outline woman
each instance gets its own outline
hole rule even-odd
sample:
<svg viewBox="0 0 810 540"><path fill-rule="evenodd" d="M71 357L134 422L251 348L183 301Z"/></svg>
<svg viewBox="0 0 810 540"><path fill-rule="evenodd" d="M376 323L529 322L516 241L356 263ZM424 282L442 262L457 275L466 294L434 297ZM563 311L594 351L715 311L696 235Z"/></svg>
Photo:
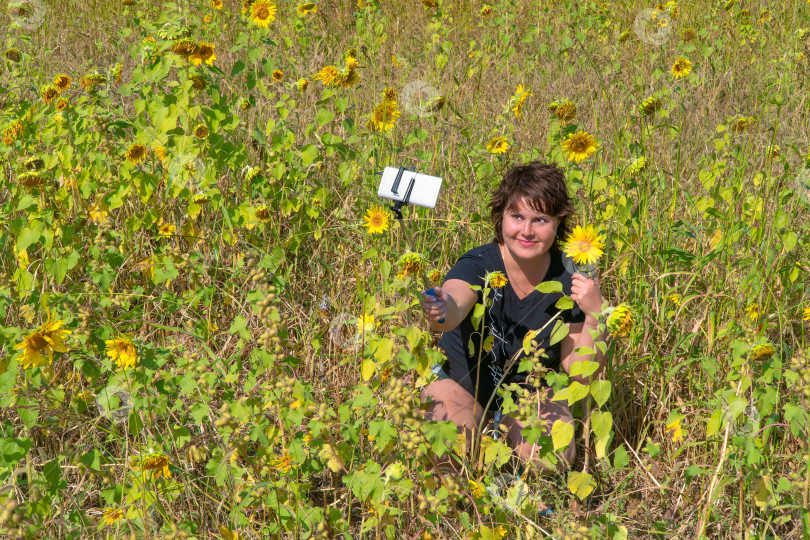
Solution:
<svg viewBox="0 0 810 540"><path fill-rule="evenodd" d="M447 360L441 368L434 369L440 378L423 389L423 398L432 404L427 416L429 420L453 421L470 436L481 423L485 408L489 403L488 417L498 408L500 397L493 395L499 382L503 385L525 383L525 375L511 368L504 378L504 366L521 347L528 331L547 327L534 338L545 351L544 365L553 371L570 373L571 366L579 360L596 360L603 369L604 358L598 351L596 357L574 353L578 347L596 348L589 329L596 329L603 299L597 283L578 273L572 275L566 268L558 243L567 235L567 218L573 212L563 172L554 166L533 162L510 169L493 195L490 205L495 234L494 241L465 253L448 273L442 286L434 288L435 296L424 294L420 304L433 329L444 332L439 345L446 352ZM491 291L492 305L486 309L484 339L492 335L492 350L479 355L468 346L482 342L472 323L473 306L482 301L482 292L469 288L475 285L483 287L485 274L501 271L508 279L507 284ZM569 326L569 334L560 342L551 347L550 334L555 322L545 325L560 310L554 306L561 294L543 294L534 288L543 281L561 281L564 293L577 303L572 309L563 311L560 318ZM500 421L516 454L522 461L539 463L537 446L528 442L522 433L523 423L505 415ZM573 424L573 417L565 402L551 402L551 388L541 387L535 394L539 416L547 421L547 435L556 419ZM572 464L577 450L572 442L562 455L566 462Z"/></svg>

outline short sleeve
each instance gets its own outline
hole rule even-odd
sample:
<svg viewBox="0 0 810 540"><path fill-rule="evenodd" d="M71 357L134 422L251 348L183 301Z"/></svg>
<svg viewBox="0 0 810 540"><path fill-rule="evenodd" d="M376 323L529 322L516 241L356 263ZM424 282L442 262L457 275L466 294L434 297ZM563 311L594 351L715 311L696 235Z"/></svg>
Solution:
<svg viewBox="0 0 810 540"><path fill-rule="evenodd" d="M456 279L462 280L472 285L483 285L483 280L487 272L486 267L486 263L481 253L480 249L474 249L461 256L456 263L445 276L445 280Z"/></svg>

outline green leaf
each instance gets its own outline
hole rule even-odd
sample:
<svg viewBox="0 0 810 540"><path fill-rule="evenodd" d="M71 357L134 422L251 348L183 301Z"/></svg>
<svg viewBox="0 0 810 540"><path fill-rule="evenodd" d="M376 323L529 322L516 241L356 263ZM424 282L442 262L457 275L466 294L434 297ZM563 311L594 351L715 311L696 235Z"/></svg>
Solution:
<svg viewBox="0 0 810 540"><path fill-rule="evenodd" d="M499 440L488 439L486 445L484 456L485 463L488 465L494 464L495 467L501 467L511 459L512 452L511 448Z"/></svg>
<svg viewBox="0 0 810 540"><path fill-rule="evenodd" d="M600 366L598 362L591 361L585 360L575 362L571 367L569 375L573 377L576 376L588 377L594 373L598 370Z"/></svg>
<svg viewBox="0 0 810 540"><path fill-rule="evenodd" d="M550 294L555 293L563 293L563 288L562 283L557 281L549 281L547 282L542 282L535 287L535 291L536 290L542 293Z"/></svg>
<svg viewBox="0 0 810 540"><path fill-rule="evenodd" d="M712 436L716 434L720 431L722 422L723 414L723 410L715 410L712 414L710 418L707 423L707 432L706 434L707 438Z"/></svg>
<svg viewBox="0 0 810 540"><path fill-rule="evenodd" d="M431 422L423 423L423 430L433 450L437 457L441 457L446 451L452 447L458 435L457 427L455 423L451 421L447 421Z"/></svg>
<svg viewBox="0 0 810 540"><path fill-rule="evenodd" d="M552 346L559 342L567 336L569 332L569 328L563 321L558 319L556 322L551 334L550 341L550 346Z"/></svg>
<svg viewBox="0 0 810 540"><path fill-rule="evenodd" d="M596 484L593 478L589 473L576 471L569 472L567 483L569 490L581 500L583 500L595 489Z"/></svg>
<svg viewBox="0 0 810 540"><path fill-rule="evenodd" d="M331 111L322 108L316 113L316 118L318 122L320 128L330 122L335 118L335 114Z"/></svg>
<svg viewBox="0 0 810 540"><path fill-rule="evenodd" d="M80 458L80 462L88 468L100 472L100 459L101 455L98 449L94 449L89 452L85 454Z"/></svg>
<svg viewBox="0 0 810 540"><path fill-rule="evenodd" d="M594 434L598 437L603 438L608 436L612 429L613 423L612 414L608 411L596 411L591 414L591 426Z"/></svg>
<svg viewBox="0 0 810 540"><path fill-rule="evenodd" d="M610 396L612 388L612 382L605 380L592 381L590 385L590 392L599 408L607 401Z"/></svg>
<svg viewBox="0 0 810 540"><path fill-rule="evenodd" d="M612 428L613 422L611 413L606 411L605 412L595 411L591 417L591 427L597 438L595 442L595 447L597 458L602 459L606 457L607 447L612 437Z"/></svg>
<svg viewBox="0 0 810 540"><path fill-rule="evenodd" d="M37 229L27 228L23 228L20 233L17 239L17 246L16 248L17 252L21 251L25 249L31 245L39 240L41 236L41 232Z"/></svg>
<svg viewBox="0 0 810 540"><path fill-rule="evenodd" d="M567 400L569 406L580 400L588 395L589 386L584 385L574 380L569 386L555 393L551 401L556 401Z"/></svg>
<svg viewBox="0 0 810 540"><path fill-rule="evenodd" d="M630 461L630 457L624 446L620 446L615 449L613 460L613 466L617 468L623 468L628 465Z"/></svg>
<svg viewBox="0 0 810 540"><path fill-rule="evenodd" d="M376 365L374 361L370 359L366 359L362 361L361 374L363 381L368 381L373 376L375 371Z"/></svg>
<svg viewBox="0 0 810 540"><path fill-rule="evenodd" d="M554 422L551 433L554 450L558 451L563 448L567 448L574 436L574 426L570 423L559 419Z"/></svg>
<svg viewBox="0 0 810 540"><path fill-rule="evenodd" d="M555 307L561 310L568 310L573 307L575 303L569 296L564 296L555 302Z"/></svg>

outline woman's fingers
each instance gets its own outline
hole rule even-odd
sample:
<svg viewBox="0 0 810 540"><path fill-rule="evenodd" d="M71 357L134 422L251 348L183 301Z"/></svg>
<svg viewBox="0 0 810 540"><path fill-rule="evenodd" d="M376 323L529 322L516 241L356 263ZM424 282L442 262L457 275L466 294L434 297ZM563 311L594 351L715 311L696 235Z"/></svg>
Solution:
<svg viewBox="0 0 810 540"><path fill-rule="evenodd" d="M446 314L446 305L445 301L446 295L438 288L434 288L434 292L437 296L430 295L423 291L420 306L427 317L434 322L438 322L444 318Z"/></svg>

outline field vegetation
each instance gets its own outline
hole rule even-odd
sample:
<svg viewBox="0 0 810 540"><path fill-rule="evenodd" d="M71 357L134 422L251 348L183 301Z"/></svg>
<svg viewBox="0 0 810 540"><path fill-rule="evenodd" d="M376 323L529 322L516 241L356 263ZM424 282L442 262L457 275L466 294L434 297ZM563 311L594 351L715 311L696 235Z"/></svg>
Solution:
<svg viewBox="0 0 810 540"><path fill-rule="evenodd" d="M319 0L315 2L206 0L192 2L15 0L0 4L0 464L0 535L7 538L764 538L810 538L810 236L810 3L803 0L665 2L500 0ZM507 405L526 417L549 462L566 444L578 444L575 466L552 476L522 475L507 446L489 433L466 451L452 424L425 422L418 395L442 357L416 303L424 277L437 283L463 252L492 239L488 197L508 167L534 159L564 167L577 208L575 225L592 226L605 246L598 266L606 313L608 368L602 379L583 385L551 373L548 380L575 411L577 433L555 428L548 437L519 396ZM376 196L379 170L406 166L445 180L436 209L406 207L399 222ZM430 467L430 456L450 453L465 464L462 475L443 475ZM521 368L545 376L533 360L541 354L528 338Z"/></svg>

